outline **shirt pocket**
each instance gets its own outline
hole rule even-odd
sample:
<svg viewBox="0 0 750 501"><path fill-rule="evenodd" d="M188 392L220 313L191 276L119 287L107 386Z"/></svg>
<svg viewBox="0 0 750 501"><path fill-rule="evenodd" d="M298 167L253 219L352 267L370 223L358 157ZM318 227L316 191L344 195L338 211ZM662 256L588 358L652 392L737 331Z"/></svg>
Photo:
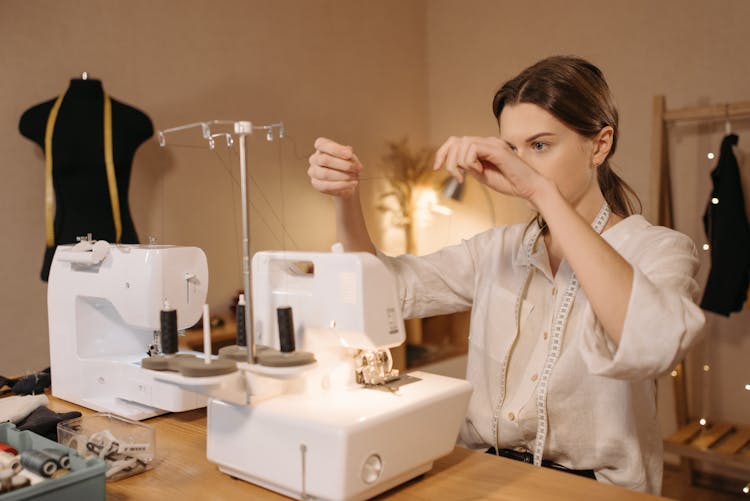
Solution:
<svg viewBox="0 0 750 501"><path fill-rule="evenodd" d="M485 357L489 357L498 362L502 362L515 337L515 307L517 296L503 287L493 286L483 297L483 301L475 303L472 318L472 327L470 331L469 342L472 349L480 350ZM528 300L522 300L520 319L523 326L534 307Z"/></svg>

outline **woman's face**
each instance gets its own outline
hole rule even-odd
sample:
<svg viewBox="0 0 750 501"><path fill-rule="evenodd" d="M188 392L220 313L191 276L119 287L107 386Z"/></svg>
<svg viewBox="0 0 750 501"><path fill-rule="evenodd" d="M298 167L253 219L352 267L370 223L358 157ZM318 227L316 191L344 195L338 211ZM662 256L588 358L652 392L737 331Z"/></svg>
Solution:
<svg viewBox="0 0 750 501"><path fill-rule="evenodd" d="M607 154L600 158L596 139L590 139L580 135L539 106L527 103L521 103L513 105L505 105L499 118L500 138L526 163L543 176L553 181L567 201L576 208L591 192L599 192L595 166L603 162Z"/></svg>

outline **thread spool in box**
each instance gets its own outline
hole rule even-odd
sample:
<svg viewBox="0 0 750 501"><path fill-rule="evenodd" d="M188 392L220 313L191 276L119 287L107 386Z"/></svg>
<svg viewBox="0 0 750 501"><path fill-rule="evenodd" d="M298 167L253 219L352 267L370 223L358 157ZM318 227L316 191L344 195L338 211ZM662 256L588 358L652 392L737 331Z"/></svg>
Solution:
<svg viewBox="0 0 750 501"><path fill-rule="evenodd" d="M18 451L15 448L4 442L0 442L0 451L9 453L15 456L18 455Z"/></svg>
<svg viewBox="0 0 750 501"><path fill-rule="evenodd" d="M53 458L41 451L37 450L27 450L20 453L20 460L23 467L35 474L44 477L51 477L58 469L58 464Z"/></svg>
<svg viewBox="0 0 750 501"><path fill-rule="evenodd" d="M0 451L0 470L9 470L16 473L22 469L22 466L20 462L20 458L17 454L13 454L9 452Z"/></svg>

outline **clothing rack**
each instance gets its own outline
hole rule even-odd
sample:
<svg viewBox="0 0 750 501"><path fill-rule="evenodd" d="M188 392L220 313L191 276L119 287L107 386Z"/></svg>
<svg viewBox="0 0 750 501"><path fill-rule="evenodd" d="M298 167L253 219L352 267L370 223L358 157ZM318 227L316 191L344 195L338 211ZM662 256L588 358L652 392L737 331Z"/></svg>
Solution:
<svg viewBox="0 0 750 501"><path fill-rule="evenodd" d="M745 450L750 440L750 428L729 423L715 421L701 422L689 415L684 360L672 370L676 417L678 430L664 441L665 451L675 453L687 459L686 463L692 479L696 479L692 460L712 462L750 472L750 451ZM673 227L673 210L668 148L668 125L685 122L725 122L727 134L731 132L731 119L750 119L750 101L718 104L667 110L665 95L655 95L653 102L652 127L651 177L652 184L650 198L653 219L658 225Z"/></svg>
<svg viewBox="0 0 750 501"><path fill-rule="evenodd" d="M650 200L651 211L657 211L653 218L658 224L669 227L673 226L671 187L669 167L667 125L682 122L716 122L723 121L728 125L732 119L745 118L750 119L750 101L690 107L671 110L666 110L666 98L662 95L656 95L653 101L652 126L651 183ZM730 132L731 128L727 127L726 133Z"/></svg>

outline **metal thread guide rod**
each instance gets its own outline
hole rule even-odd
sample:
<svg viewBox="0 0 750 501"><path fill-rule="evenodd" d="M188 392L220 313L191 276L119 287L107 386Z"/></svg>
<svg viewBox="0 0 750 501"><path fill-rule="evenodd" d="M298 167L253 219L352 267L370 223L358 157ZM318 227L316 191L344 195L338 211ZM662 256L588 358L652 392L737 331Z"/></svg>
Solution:
<svg viewBox="0 0 750 501"><path fill-rule="evenodd" d="M266 140L273 141L276 132L278 139L284 138L284 123L278 123L256 126L249 121L212 120L205 122L196 122L157 131L158 142L161 147L166 147L166 135L194 128L200 128L202 138L208 141L209 149L215 149L215 138L225 138L227 148L231 148L235 142L239 141L240 173L241 199L242 205L242 230L243 236L242 243L243 259L242 257L243 283L245 295L248 299L245 309L245 323L248 330L248 347L249 363L256 364L255 333L252 310L252 296L250 266L250 242L248 208L246 137L254 131L266 131ZM232 126L231 131L221 130L213 130L211 126Z"/></svg>

